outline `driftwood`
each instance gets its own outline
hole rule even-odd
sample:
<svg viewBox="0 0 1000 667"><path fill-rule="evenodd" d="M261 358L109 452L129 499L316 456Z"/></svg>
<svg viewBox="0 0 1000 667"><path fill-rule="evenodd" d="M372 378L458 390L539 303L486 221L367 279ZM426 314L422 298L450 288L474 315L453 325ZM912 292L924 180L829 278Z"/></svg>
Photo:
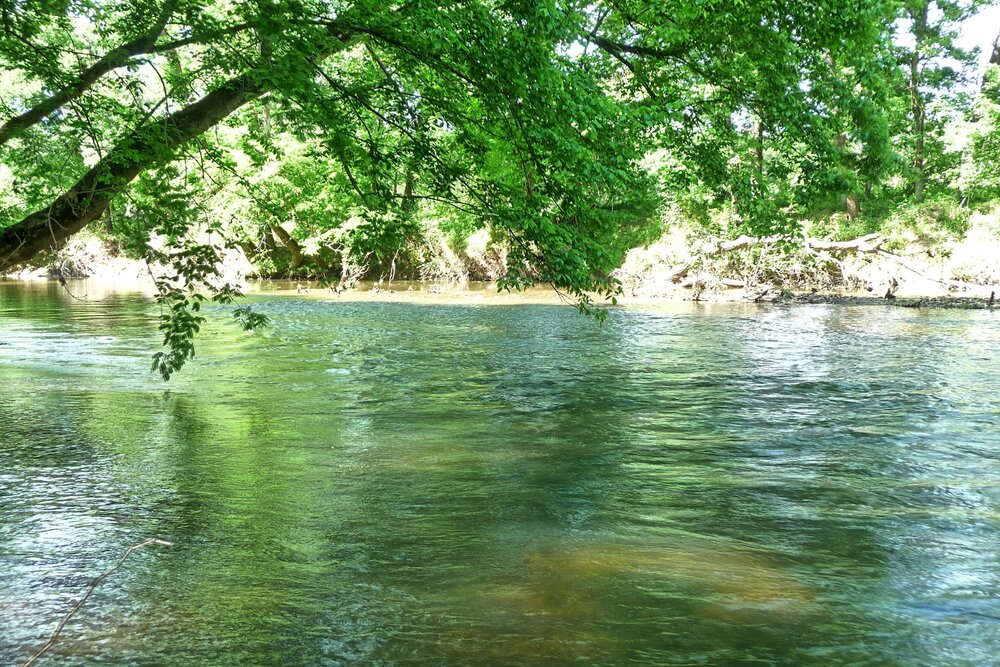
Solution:
<svg viewBox="0 0 1000 667"><path fill-rule="evenodd" d="M1000 287L953 280L942 280L929 276L907 263L903 257L881 249L884 239L878 232L846 241L826 241L809 238L798 239L799 246L821 256L839 267L843 276L847 273L843 263L834 255L844 253L873 254L893 260L902 268L925 279L945 286L952 290L980 292L985 296L988 292L995 302L995 296ZM780 236L752 237L744 235L732 240L708 242L702 245L698 252L685 262L672 268L666 275L669 280L683 287L693 288L705 280L705 276L689 275L692 269L705 258L718 256L729 252L754 247L773 245L783 241L790 242L789 238ZM724 279L717 282L727 287L748 287L747 281ZM892 298L896 285L891 285L885 298Z"/></svg>
<svg viewBox="0 0 1000 667"><path fill-rule="evenodd" d="M713 257L737 250L753 247L771 245L784 241L791 241L785 236L752 237L743 235L734 240L709 242L703 245L698 254L684 263L673 268L667 275L669 280L676 283L683 279L698 262L707 257ZM879 253L883 239L880 234L875 233L847 241L825 241L808 238L801 239L801 245L808 250L830 252Z"/></svg>
<svg viewBox="0 0 1000 667"><path fill-rule="evenodd" d="M907 264L902 257L885 251L879 250L878 255L894 260L903 268L925 279L945 286L952 290L974 291L981 292L984 296L987 291L990 291L991 299L995 299L995 292L999 287L996 285L980 284L954 280L941 280L927 275Z"/></svg>

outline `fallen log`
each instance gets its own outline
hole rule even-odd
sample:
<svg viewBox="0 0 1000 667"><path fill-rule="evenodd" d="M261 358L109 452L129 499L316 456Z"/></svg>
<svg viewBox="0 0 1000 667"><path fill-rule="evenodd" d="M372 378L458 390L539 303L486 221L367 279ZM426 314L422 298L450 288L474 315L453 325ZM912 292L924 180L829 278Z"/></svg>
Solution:
<svg viewBox="0 0 1000 667"><path fill-rule="evenodd" d="M838 251L864 253L874 253L879 252L879 249L884 240L878 232L847 241L823 241L815 239L805 239L804 246L811 250Z"/></svg>
<svg viewBox="0 0 1000 667"><path fill-rule="evenodd" d="M795 239L780 236L752 237L745 235L729 241L719 240L703 244L699 253L683 263L674 267L668 272L667 277L670 281L676 283L684 279L696 264L706 258L717 256L737 250L785 242L796 243L811 251L868 253L878 253L884 240L880 234L874 233L846 241L825 241L811 238Z"/></svg>
<svg viewBox="0 0 1000 667"><path fill-rule="evenodd" d="M953 280L941 280L928 275L911 266L901 256L878 249L877 254L897 262L903 268L929 281L937 283L948 287L950 291L958 290L982 293L984 295L988 290L993 300L997 285L971 283L963 281Z"/></svg>

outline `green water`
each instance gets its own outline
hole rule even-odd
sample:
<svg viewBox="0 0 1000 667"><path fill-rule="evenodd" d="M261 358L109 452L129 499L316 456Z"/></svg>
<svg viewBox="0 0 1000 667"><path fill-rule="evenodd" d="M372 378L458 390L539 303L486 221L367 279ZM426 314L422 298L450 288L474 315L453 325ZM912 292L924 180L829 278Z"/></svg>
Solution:
<svg viewBox="0 0 1000 667"><path fill-rule="evenodd" d="M39 647L92 578L110 566L128 546L154 535L176 545L139 550L95 592L40 665L541 665L806 664L935 665L998 664L1000 630L1000 313L875 308L688 306L616 312L600 327L565 307L404 305L259 297L274 327L257 335L238 333L214 310L196 362L166 385L147 372L155 348L155 308L138 296L112 295L91 303L71 302L55 285L0 284L0 664L17 664Z"/></svg>

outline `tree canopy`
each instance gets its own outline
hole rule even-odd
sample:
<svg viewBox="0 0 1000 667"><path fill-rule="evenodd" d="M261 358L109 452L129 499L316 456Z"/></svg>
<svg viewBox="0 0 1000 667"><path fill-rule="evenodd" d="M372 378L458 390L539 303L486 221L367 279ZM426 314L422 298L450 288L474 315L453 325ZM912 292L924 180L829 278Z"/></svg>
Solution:
<svg viewBox="0 0 1000 667"><path fill-rule="evenodd" d="M5 161L18 172L20 200L5 210L0 255L5 269L59 243L94 220L143 172L212 150L206 131L225 121L248 129L242 140L266 154L276 133L290 132L340 163L341 182L371 212L403 208L408 198L429 197L463 207L509 240L516 257L510 283L541 279L578 291L606 288L605 274L655 210L654 184L637 163L652 146L667 148L699 178L722 183L727 177L716 147L729 141L733 114L753 114L775 134L788 135L821 155L829 147L833 112L839 108L837 70L871 67L857 57L877 51L880 21L888 9L879 3L809 2L382 2L53 1L26 3L4 0L0 59L19 86L3 100L4 123L0 131Z"/></svg>
<svg viewBox="0 0 1000 667"><path fill-rule="evenodd" d="M795 213L833 196L851 204L904 162L893 141L893 112L919 126L910 154L911 179L921 190L929 172L924 126L929 90L949 76L929 59L936 48L954 51L950 23L982 3L915 3L833 0L611 0L486 0L389 2L362 0L0 0L0 272L59 247L89 224L104 225L138 254L175 268L161 284L161 297L196 329L191 284L211 283L216 253L221 246L287 247L290 269L305 265L336 273L336 249L394 268L399 249L427 211L464 230L484 229L508 253L503 288L549 282L575 296L586 310L594 293L613 299L618 287L611 274L627 250L658 235L659 210L666 197L731 202L745 234L793 234L798 223ZM911 59L893 45L890 25L908 15L918 40ZM216 283L212 293L227 302L236 292ZM902 102L909 68L912 102Z"/></svg>

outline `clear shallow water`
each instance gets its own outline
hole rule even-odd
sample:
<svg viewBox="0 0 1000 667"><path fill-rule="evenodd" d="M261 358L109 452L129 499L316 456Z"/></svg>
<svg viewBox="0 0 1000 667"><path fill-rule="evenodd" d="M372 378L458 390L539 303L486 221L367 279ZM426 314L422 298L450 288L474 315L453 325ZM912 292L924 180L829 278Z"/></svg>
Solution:
<svg viewBox="0 0 1000 667"><path fill-rule="evenodd" d="M156 342L154 308L137 296L111 295L92 303L71 302L53 285L0 284L0 664L18 664L39 647L91 579L111 565L126 547L154 535L176 544L137 551L65 628L44 664L337 665L992 664L1000 653L1000 317L997 313L813 306L795 307L688 306L616 312L602 328L564 307L470 307L259 299L274 327L255 335L240 334L215 310L195 362L167 385L146 372Z"/></svg>

